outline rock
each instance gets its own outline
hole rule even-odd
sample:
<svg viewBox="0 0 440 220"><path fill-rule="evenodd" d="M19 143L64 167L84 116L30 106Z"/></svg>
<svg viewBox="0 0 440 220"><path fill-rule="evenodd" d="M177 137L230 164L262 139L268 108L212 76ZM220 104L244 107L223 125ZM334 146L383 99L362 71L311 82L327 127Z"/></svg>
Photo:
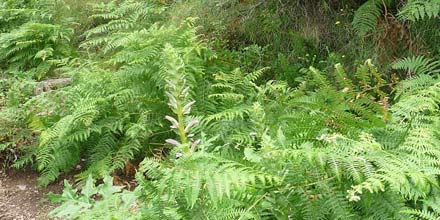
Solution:
<svg viewBox="0 0 440 220"><path fill-rule="evenodd" d="M25 185L18 185L17 187L22 191L26 190L27 188L27 186Z"/></svg>

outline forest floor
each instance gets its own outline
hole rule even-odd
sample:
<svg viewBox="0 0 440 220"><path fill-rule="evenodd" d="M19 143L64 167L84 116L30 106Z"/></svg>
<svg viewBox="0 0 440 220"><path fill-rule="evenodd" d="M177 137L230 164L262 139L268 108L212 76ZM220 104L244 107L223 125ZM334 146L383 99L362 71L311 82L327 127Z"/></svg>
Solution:
<svg viewBox="0 0 440 220"><path fill-rule="evenodd" d="M38 188L37 183L38 174L30 169L18 170L0 170L0 220L44 220L49 219L47 215L50 210L54 208L54 207L46 197L47 192L60 193L63 188L63 180L48 186L47 188Z"/></svg>

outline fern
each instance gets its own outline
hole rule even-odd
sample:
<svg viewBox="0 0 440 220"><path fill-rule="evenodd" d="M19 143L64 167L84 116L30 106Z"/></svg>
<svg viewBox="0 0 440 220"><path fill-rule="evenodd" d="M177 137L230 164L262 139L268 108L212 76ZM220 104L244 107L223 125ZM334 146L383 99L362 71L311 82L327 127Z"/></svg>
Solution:
<svg viewBox="0 0 440 220"><path fill-rule="evenodd" d="M374 66L369 61L359 67L355 74L347 74L340 64L336 66L334 72L327 73L311 69L306 81L295 90L288 89L284 83L271 82L261 85L254 83L260 73L247 75L238 70L217 75L210 98L213 102L221 104L218 111L206 115L199 128L195 127L183 132L178 128L194 119L188 115L178 113L180 108L198 97L192 95L187 64L178 47L166 44L159 56L166 61L160 66L163 88L172 113L176 118L167 117L178 139L166 141L173 146L165 156L144 158L136 175L138 185L139 201L143 204L139 209L139 219L256 219L409 219L413 216L428 218L438 215L432 205L438 191L438 143L438 83L420 84L421 88L401 94L390 110L394 114L385 125L376 121L382 121L380 110L364 110L381 108L374 98L384 98L383 89L384 81ZM108 129L99 144L104 149L111 149L110 145L114 145L116 132ZM200 144L189 151L185 143L190 143L187 131L196 132L200 130L208 134L200 133ZM241 118L237 112L239 108L247 109ZM355 127L364 120L371 125ZM98 158L111 158L104 154L99 154ZM222 128L223 124L235 126L233 130L226 126ZM86 117L81 123L91 123ZM186 111L194 115L199 111ZM111 98L123 96L119 94Z"/></svg>
<svg viewBox="0 0 440 220"><path fill-rule="evenodd" d="M37 79L41 79L48 75L58 66L62 66L73 53L72 49L69 44L70 39L73 33L73 30L66 21L54 21L55 14L60 7L57 0L45 0L29 5L28 13L30 13L29 17L24 19L26 21L15 29L3 34L0 38L0 43L1 47L0 54L0 62L2 67L7 66L8 73L16 74L20 71L29 71L28 75L32 76ZM14 9L8 9L5 11L14 11Z"/></svg>
<svg viewBox="0 0 440 220"><path fill-rule="evenodd" d="M132 0L119 3L116 1L111 1L107 3L96 4L94 7L96 13L91 16L92 19L101 20L103 23L85 32L84 36L88 39L79 46L87 49L88 48L99 47L105 45L103 48L105 53L114 50L119 47L119 45L128 39L124 36L129 35L131 31L141 29L150 25L159 20L164 9L163 5L159 4L155 1L136 1Z"/></svg>
<svg viewBox="0 0 440 220"><path fill-rule="evenodd" d="M36 156L39 169L43 174L40 179L40 183L44 185L57 178L59 173L67 171L80 161L80 155L84 155L88 158L86 171L76 176L78 181L84 181L90 173L95 177L102 177L123 168L128 161L137 159L138 153L144 150L154 151L154 147L148 144L160 142L161 138L168 136L170 130L164 126L165 116L173 112L166 108L164 98L168 96L172 100L165 89L174 87L170 82L178 83L175 79L180 79L180 74L185 73L185 84L190 86L203 81L203 66L205 61L202 54L205 49L204 45L197 40L194 28L190 19L179 26L160 27L152 24L150 28L130 32L125 35L111 35L121 43L116 47L124 49L114 51L107 59L106 64L112 67L107 69L92 63L81 64L82 60L77 60L83 68L77 69L75 65L63 68L68 71L75 77L77 84L64 90L58 90L54 93L63 93L69 99L64 105L54 111L53 117L60 117L42 130L38 152ZM178 130L182 143L189 144L188 149L193 147L195 140L186 143L186 136L190 135L189 128L182 133L183 129L194 122L186 121L184 127ZM52 155L60 151L64 152L68 149L72 150L72 154L65 157L69 160L64 164L58 163ZM183 120L183 114L187 114L190 102L183 101L176 106L181 110L173 109L176 114L180 111L178 120ZM139 6L136 2L131 2L130 10L135 9ZM177 90L172 92L173 97L181 97ZM188 93L186 98L197 97L194 93ZM139 42L143 42L141 50L139 47ZM161 133L161 136L152 136L156 133ZM179 63L173 63L180 60L184 66Z"/></svg>
<svg viewBox="0 0 440 220"><path fill-rule="evenodd" d="M248 52L232 52L204 41L196 25L197 19L190 18L177 22L167 7L178 3L152 0L105 1L92 4L89 11L82 11L86 25L73 26L70 19L64 19L59 5L62 0L0 2L0 20L10 24L0 24L0 70L5 79L0 79L0 152L12 152L7 159L17 167L31 165L41 173L39 184L46 186L81 163L82 170L74 177L82 189L76 191L66 180L63 195L52 196L62 204L52 212L53 217L72 219L240 219L370 219L436 219L439 215L440 128L439 107L440 100L439 63L436 59L418 56L398 60L392 67L408 72L408 79L401 82L378 69L370 59L354 68L339 63L328 69L323 66L303 68L296 88L272 75L268 68L261 68L267 58L259 46L247 47ZM400 1L368 0L355 13L353 27L362 38L374 30L382 14L397 11ZM61 74L72 78L71 86L35 94L33 90L40 79ZM137 185L133 192L123 191L121 187L113 185L111 175L117 176L131 165L140 163L135 176ZM256 10L263 14L259 7L283 5L268 2L228 1L220 4L221 8L245 8L236 13L246 19ZM420 14L405 11L413 4L420 8L428 6L428 2L409 1L400 12L417 20L436 17L435 12L420 9ZM287 63L298 56L296 49L290 56L279 55ZM269 11L264 23L279 26L270 20L276 17ZM306 8L316 4L298 1L296 5ZM316 61L312 59L288 69L298 69L299 65ZM337 3L327 3L328 11Z"/></svg>
<svg viewBox="0 0 440 220"><path fill-rule="evenodd" d="M377 24L378 18L381 15L382 11L382 6L381 1L374 0L370 0L366 2L356 11L352 24L355 30L358 34L358 35L362 37L375 28Z"/></svg>
<svg viewBox="0 0 440 220"><path fill-rule="evenodd" d="M422 56L417 56L415 57L408 57L398 61L393 64L393 68L396 69L406 70L407 71L409 76L411 76L415 73L422 75L427 75L431 74L434 75L440 72L440 61L434 59L428 58L426 58Z"/></svg>
<svg viewBox="0 0 440 220"><path fill-rule="evenodd" d="M146 194L144 194L147 198L147 204L162 204L166 207L176 207L183 219L200 219L215 218L221 216L231 219L237 219L244 216L252 215L251 210L245 210L246 207L238 204L233 205L237 199L246 196L247 188L247 184L266 183L277 180L276 178L268 176L262 172L255 170L233 161L229 161L203 152L198 152L189 156L183 157L177 160L172 167L160 165L156 162L145 159L141 166L141 171L137 178ZM161 206L156 206L154 212L156 216L167 216L166 209L162 209ZM151 182L144 179L143 173L155 179ZM154 194L161 191L165 196ZM190 212L182 212L186 209Z"/></svg>
<svg viewBox="0 0 440 220"><path fill-rule="evenodd" d="M419 0L410 0L400 9L399 16L400 16L405 19L413 21L413 22L425 19L432 18L438 18L438 17L440 13L440 1L438 0L427 0L423 1Z"/></svg>
<svg viewBox="0 0 440 220"><path fill-rule="evenodd" d="M437 220L439 219L438 215L436 215L426 210L408 210L407 213L411 214L415 217L416 217L428 220Z"/></svg>

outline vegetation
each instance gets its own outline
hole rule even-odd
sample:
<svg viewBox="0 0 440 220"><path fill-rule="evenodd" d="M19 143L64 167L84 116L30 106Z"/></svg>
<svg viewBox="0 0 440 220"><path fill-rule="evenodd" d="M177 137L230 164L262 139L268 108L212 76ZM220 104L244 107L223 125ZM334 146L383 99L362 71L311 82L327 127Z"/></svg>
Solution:
<svg viewBox="0 0 440 220"><path fill-rule="evenodd" d="M0 158L4 166L16 168L31 167L40 173L39 184L44 187L80 166L73 184L66 181L63 194L49 196L61 205L50 212L54 218L69 219L313 219L440 219L440 0L434 0L272 1L192 0L180 1L154 0L8 0L0 2ZM124 189L117 180L123 175L129 176L134 168L136 187Z"/></svg>

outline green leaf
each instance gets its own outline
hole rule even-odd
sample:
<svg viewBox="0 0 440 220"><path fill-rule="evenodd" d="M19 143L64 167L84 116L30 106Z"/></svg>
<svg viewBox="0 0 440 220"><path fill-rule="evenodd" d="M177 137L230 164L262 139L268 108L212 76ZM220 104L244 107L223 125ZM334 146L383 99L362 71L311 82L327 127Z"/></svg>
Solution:
<svg viewBox="0 0 440 220"><path fill-rule="evenodd" d="M104 198L102 199L106 199L116 193L121 192L121 191L123 187L113 185L113 177L109 176L105 176L103 182L104 180L104 183L98 186L98 190L96 191Z"/></svg>
<svg viewBox="0 0 440 220"><path fill-rule="evenodd" d="M257 163L261 162L262 158L253 148L248 148L250 147L244 149L244 151L245 159L252 162Z"/></svg>
<svg viewBox="0 0 440 220"><path fill-rule="evenodd" d="M85 185L82 190L81 193L84 197L89 198L96 194L98 191L96 187L95 186L95 182L91 174L88 177L87 181L86 181Z"/></svg>

